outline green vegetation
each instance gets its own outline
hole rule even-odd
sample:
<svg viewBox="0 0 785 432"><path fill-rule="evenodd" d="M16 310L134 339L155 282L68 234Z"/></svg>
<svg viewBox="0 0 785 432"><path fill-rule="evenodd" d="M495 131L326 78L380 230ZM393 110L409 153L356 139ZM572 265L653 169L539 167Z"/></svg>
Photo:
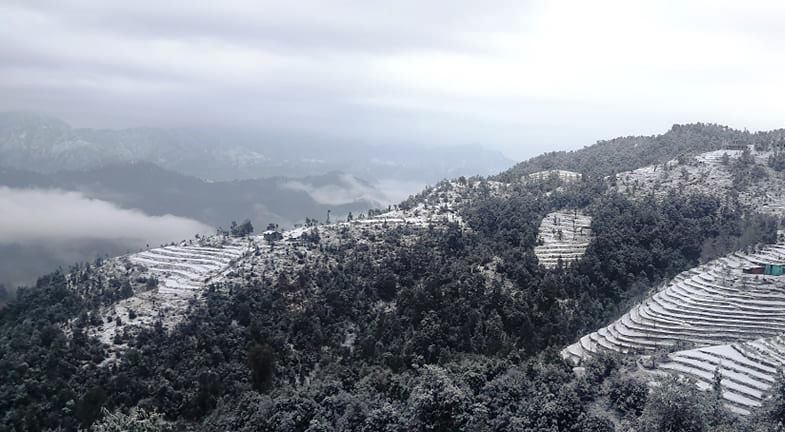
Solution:
<svg viewBox="0 0 785 432"><path fill-rule="evenodd" d="M732 162L730 166L730 171L733 177L733 183L735 188L740 190L751 183L766 178L767 174L764 168L760 165L756 164L749 148L745 148L737 159Z"/></svg>
<svg viewBox="0 0 785 432"><path fill-rule="evenodd" d="M252 234L254 230L254 228L250 220L248 218L238 225L236 221L231 222L230 230L230 234L235 237L245 237Z"/></svg>
<svg viewBox="0 0 785 432"><path fill-rule="evenodd" d="M768 166L777 171L785 171L785 151L779 150L770 155L768 159Z"/></svg>

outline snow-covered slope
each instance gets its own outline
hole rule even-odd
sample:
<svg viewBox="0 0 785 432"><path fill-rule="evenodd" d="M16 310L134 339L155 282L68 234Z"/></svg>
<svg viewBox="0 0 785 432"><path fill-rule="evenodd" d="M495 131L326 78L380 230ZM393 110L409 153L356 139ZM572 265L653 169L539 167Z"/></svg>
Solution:
<svg viewBox="0 0 785 432"><path fill-rule="evenodd" d="M665 362L657 365L658 371L692 377L701 389L710 389L717 373L720 374L723 396L727 404L732 410L741 414L749 414L751 409L761 406L777 378L778 372L785 364L785 342L780 335L769 338L763 338L748 342L718 345L681 351L670 354Z"/></svg>
<svg viewBox="0 0 785 432"><path fill-rule="evenodd" d="M330 258L321 252L320 248L345 242L373 247L375 240L383 231L397 226L407 228L414 236L417 230L445 227L450 223L464 224L458 212L461 202L466 202L473 191L485 188L492 193L502 194L505 186L500 183L475 180L463 180L452 182L443 182L430 189L409 206L392 208L387 212L368 215L359 215L351 220L300 227L282 232L280 237L259 235L240 238L214 236L148 250L108 260L99 269L100 278L109 279L114 277L142 281L127 298L101 308L98 323L94 320L86 329L86 334L96 337L111 348L109 352L118 353L125 349L130 338L142 328L150 328L159 322L166 331L186 317L191 305L201 300L204 290L212 285L220 290L233 283L246 284L285 277L294 278L299 270L307 266L323 265ZM290 298L292 308L300 307L307 298ZM104 363L109 364L117 357L113 356Z"/></svg>
<svg viewBox="0 0 785 432"><path fill-rule="evenodd" d="M202 289L208 281L229 266L232 261L240 257L248 248L248 244L243 244L241 240L234 240L225 245L215 246L201 246L187 245L169 246L150 250L131 255L127 258L133 263L145 266L151 274L159 280L158 292L170 294L186 292Z"/></svg>
<svg viewBox="0 0 785 432"><path fill-rule="evenodd" d="M781 215L785 215L785 176L769 167L767 162L772 151L756 151L750 146L750 151L755 171L761 176L743 185L735 184L733 173L733 167L743 150L733 149L725 149L708 152L693 157L676 159L662 164L653 165L618 174L609 179L618 191L634 197L650 194L662 195L672 192L695 192L717 196L725 200L738 196L740 202L760 212Z"/></svg>
<svg viewBox="0 0 785 432"><path fill-rule="evenodd" d="M554 177L566 182L571 182L580 180L582 175L578 172L565 170L546 170L532 173L524 176L522 180L527 181L542 181Z"/></svg>
<svg viewBox="0 0 785 432"><path fill-rule="evenodd" d="M656 374L666 373L691 376L703 390L710 388L716 372L722 375L721 382L726 403L735 411L744 414L761 405L776 377L777 371L785 366L785 277L744 274L741 269L746 266L785 262L785 244L780 233L780 242L751 251L739 251L684 272L646 298L620 318L609 325L583 337L562 351L562 357L575 364L601 351L646 355L657 353L655 360L664 355L664 361L652 361ZM686 193L695 192L717 196L729 202L737 197L740 204L753 210L780 216L785 215L785 177L767 165L771 152L757 152L750 147L750 162L747 169L756 171L755 179L744 178L744 184L736 184L733 172L743 151L739 149L719 150L618 174L607 179L617 190L630 196L661 195L674 192Z"/></svg>
<svg viewBox="0 0 785 432"><path fill-rule="evenodd" d="M644 353L686 342L704 346L777 335L785 333L785 277L743 274L742 267L751 265L785 261L785 243L766 246L753 253L736 252L680 274L610 325L586 336L563 351L565 357L577 363L583 358L604 349L626 353Z"/></svg>
<svg viewBox="0 0 785 432"><path fill-rule="evenodd" d="M87 334L96 337L115 351L125 350L128 337L142 328L149 327L159 320L165 329L170 329L185 316L189 304L200 298L200 292L213 283L223 280L225 272L241 257L249 252L254 244L246 239L236 239L218 236L149 250L113 259L103 265L102 270L106 276L118 275L131 276L157 282L149 284L145 289L138 289L129 297L100 310L100 324L87 328ZM112 357L106 363L112 362Z"/></svg>
<svg viewBox="0 0 785 432"><path fill-rule="evenodd" d="M577 210L563 210L550 213L543 219L539 227L538 244L534 250L539 262L547 268L556 268L560 259L566 265L580 258L585 252L591 238L591 218Z"/></svg>
<svg viewBox="0 0 785 432"><path fill-rule="evenodd" d="M785 277L746 274L741 271L746 266L785 262L785 245L781 242L750 252L736 252L680 274L613 323L585 336L562 351L563 357L575 364L601 351L610 351L629 354L649 354L688 345L699 347L670 354L667 362L658 366L660 371L691 375L696 378L703 388L708 388L717 366L722 373L726 400L739 412L746 413L746 409L760 405L778 368L785 366L785 357L776 357L777 350L773 348L763 356L756 354L746 354L761 345L780 345L780 335L785 335ZM761 378L761 383L752 382L747 389L744 376ZM738 355L746 355L747 360L738 360ZM767 374L768 378L755 375Z"/></svg>

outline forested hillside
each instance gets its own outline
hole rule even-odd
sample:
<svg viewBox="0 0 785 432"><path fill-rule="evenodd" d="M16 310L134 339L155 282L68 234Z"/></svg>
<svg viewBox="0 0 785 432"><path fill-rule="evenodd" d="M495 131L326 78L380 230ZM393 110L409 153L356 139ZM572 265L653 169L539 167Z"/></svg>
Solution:
<svg viewBox="0 0 785 432"><path fill-rule="evenodd" d="M557 169L573 171L593 175L604 176L668 161L679 157L692 156L700 153L727 148L742 148L747 146L766 147L772 144L782 145L785 134L783 129L767 132L752 133L745 131L740 131L716 124L694 123L696 124L675 125L667 132L662 135L621 137L597 143L579 150L551 152L529 159L496 177L503 181L514 181L522 176L541 171Z"/></svg>
<svg viewBox="0 0 785 432"><path fill-rule="evenodd" d="M769 241L774 225L764 217L743 214L705 196L670 197L664 201L633 201L606 190L601 182L583 182L546 195L535 185L513 187L508 196L498 197L481 188L461 214L466 224L434 229L407 227L390 228L366 247L363 242L323 245L310 239L312 247L341 264L309 267L274 280L262 277L207 291L204 306L195 306L188 319L168 334L158 325L134 337L119 364L101 367L108 351L78 330L95 318L93 307L111 300L123 280L110 280L86 294L67 289L61 273L43 279L3 312L1 388L5 429L38 430L60 425L68 429L88 426L101 416L102 408L123 413L132 407L159 414L164 421L202 430L501 430L554 427L558 430L609 430L609 421L594 414L590 402L600 397L584 379L577 380L552 350L619 313L617 305L653 284L698 263L705 242L719 239L730 247L743 246L737 241ZM539 221L550 210L566 207L586 207L592 216L596 239L576 266L551 271L539 266L533 253ZM72 335L58 325L75 318ZM648 246L656 239L661 243L656 250Z"/></svg>
<svg viewBox="0 0 785 432"><path fill-rule="evenodd" d="M140 266L119 260L77 267L41 278L36 286L19 291L18 299L0 312L0 430L75 430L118 431L146 425L146 430L335 431L670 431L775 430L785 411L785 393L778 393L750 418L738 417L725 409L717 390L700 393L689 381L665 379L653 389L633 358L599 353L575 372L558 352L580 336L612 321L662 283L706 261L752 245L777 241L778 218L753 211L735 198L678 190L635 196L623 193L598 176L586 176L577 182L550 177L537 181L496 182L478 178L442 182L386 213L329 224L312 223L296 232L231 240L228 244L248 244L247 251L232 258L226 270L191 297L178 323L155 314L150 327L132 327L136 312L106 322L106 308L150 290L159 290L158 281L139 276ZM589 244L574 261L543 266L534 250L541 241L541 221L549 214L578 210L591 225ZM183 247L148 254L182 259L182 267L205 265L204 258L187 258ZM89 336L106 327L120 329L105 343ZM616 149L599 144L596 157ZM630 158L629 166L644 163Z"/></svg>

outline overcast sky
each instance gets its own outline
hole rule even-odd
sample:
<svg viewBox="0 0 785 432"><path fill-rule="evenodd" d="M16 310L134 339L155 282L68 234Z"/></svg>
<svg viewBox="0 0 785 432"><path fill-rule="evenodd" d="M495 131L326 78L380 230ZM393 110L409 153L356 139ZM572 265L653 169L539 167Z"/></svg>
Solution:
<svg viewBox="0 0 785 432"><path fill-rule="evenodd" d="M716 122L753 130L785 127L785 1L539 1L340 1L214 2L139 0L129 1L0 1L0 110L33 110L55 115L77 126L101 127L214 125L287 128L370 142L448 144L484 144L519 160L545 150L576 148L618 135L663 133L672 123Z"/></svg>

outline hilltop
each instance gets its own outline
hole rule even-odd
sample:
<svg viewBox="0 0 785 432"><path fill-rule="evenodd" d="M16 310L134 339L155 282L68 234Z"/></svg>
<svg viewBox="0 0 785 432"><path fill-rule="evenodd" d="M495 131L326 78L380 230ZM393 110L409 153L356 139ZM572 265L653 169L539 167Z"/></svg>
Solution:
<svg viewBox="0 0 785 432"><path fill-rule="evenodd" d="M518 164L497 176L500 181L514 181L522 176L540 171L557 169L577 172L589 175L604 176L662 163L681 157L693 157L701 153L723 149L740 149L746 147L760 148L774 146L781 146L785 136L785 129L753 133L733 129L722 125L702 123L675 125L666 133L652 136L631 136L602 141L575 151L561 151L546 153Z"/></svg>

